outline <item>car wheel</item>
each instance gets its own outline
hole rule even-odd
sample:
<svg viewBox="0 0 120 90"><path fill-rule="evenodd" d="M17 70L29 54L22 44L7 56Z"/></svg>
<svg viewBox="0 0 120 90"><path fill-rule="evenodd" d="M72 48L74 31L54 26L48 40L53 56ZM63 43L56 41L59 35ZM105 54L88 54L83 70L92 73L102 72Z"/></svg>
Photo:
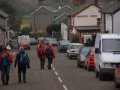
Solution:
<svg viewBox="0 0 120 90"><path fill-rule="evenodd" d="M72 56L69 56L70 61L72 58Z"/></svg>
<svg viewBox="0 0 120 90"><path fill-rule="evenodd" d="M99 71L99 80L103 81L104 80L104 76L102 72L101 71L100 69Z"/></svg>
<svg viewBox="0 0 120 90"><path fill-rule="evenodd" d="M95 76L97 79L98 75L98 72L95 68Z"/></svg>
<svg viewBox="0 0 120 90"><path fill-rule="evenodd" d="M84 69L87 70L86 64L85 66L84 64Z"/></svg>
<svg viewBox="0 0 120 90"><path fill-rule="evenodd" d="M30 50L30 46L28 49Z"/></svg>
<svg viewBox="0 0 120 90"><path fill-rule="evenodd" d="M116 88L120 88L120 83L119 85L115 76L114 83L114 84Z"/></svg>
<svg viewBox="0 0 120 90"><path fill-rule="evenodd" d="M90 67L91 66L87 65L87 70L90 71Z"/></svg>

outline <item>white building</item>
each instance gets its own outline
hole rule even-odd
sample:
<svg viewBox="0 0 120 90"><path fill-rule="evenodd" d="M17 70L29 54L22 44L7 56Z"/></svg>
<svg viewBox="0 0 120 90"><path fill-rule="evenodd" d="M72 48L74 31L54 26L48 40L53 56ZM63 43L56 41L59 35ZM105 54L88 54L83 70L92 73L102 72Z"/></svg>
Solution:
<svg viewBox="0 0 120 90"><path fill-rule="evenodd" d="M63 40L68 40L68 30L67 32L68 28L67 30L67 25L63 23L61 23L61 35Z"/></svg>
<svg viewBox="0 0 120 90"><path fill-rule="evenodd" d="M70 23L69 27L71 27L70 33L77 34L79 34L81 39L82 37L83 39L83 35L96 33L100 32L101 17L100 9L102 9L97 6L98 5L92 4L87 5L89 4L82 6L80 6L78 10L72 13L71 12L70 19Z"/></svg>
<svg viewBox="0 0 120 90"><path fill-rule="evenodd" d="M104 31L108 31L110 33L120 33L120 1L113 1L115 2L111 3L106 7L101 10L102 12L102 24L103 22L102 29Z"/></svg>

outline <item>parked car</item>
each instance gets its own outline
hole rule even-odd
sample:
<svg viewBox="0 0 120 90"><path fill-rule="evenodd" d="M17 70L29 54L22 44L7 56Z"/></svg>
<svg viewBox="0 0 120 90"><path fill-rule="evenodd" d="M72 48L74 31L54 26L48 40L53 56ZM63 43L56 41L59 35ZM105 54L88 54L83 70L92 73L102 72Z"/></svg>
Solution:
<svg viewBox="0 0 120 90"><path fill-rule="evenodd" d="M84 44L76 43L70 43L70 44L67 51L67 55L69 59L73 59L71 58L73 57L77 58L77 55L79 50L83 45Z"/></svg>
<svg viewBox="0 0 120 90"><path fill-rule="evenodd" d="M86 56L84 67L84 68L88 70L88 71L92 69L92 71L95 67L94 58L94 48L92 47L90 47L90 50Z"/></svg>
<svg viewBox="0 0 120 90"><path fill-rule="evenodd" d="M30 38L30 44L32 45L36 45L37 43L36 39L34 38Z"/></svg>
<svg viewBox="0 0 120 90"><path fill-rule="evenodd" d="M80 48L79 53L77 55L77 66L80 67L84 67L84 65L86 57L90 51L90 47L82 46L84 47Z"/></svg>
<svg viewBox="0 0 120 90"><path fill-rule="evenodd" d="M114 78L114 73L115 69L113 65L113 64L116 65L119 63L120 63L120 35L116 34L99 34L96 36L95 45L95 52L94 56L95 66L95 75L97 78L98 76L100 80L104 80L105 78L105 77L109 76L113 76Z"/></svg>
<svg viewBox="0 0 120 90"><path fill-rule="evenodd" d="M19 48L19 44L17 39L11 39L9 43L12 49L18 49Z"/></svg>
<svg viewBox="0 0 120 90"><path fill-rule="evenodd" d="M59 52L64 52L62 51L67 52L68 47L70 43L70 41L68 40L60 40L59 42L58 40L57 48Z"/></svg>
<svg viewBox="0 0 120 90"><path fill-rule="evenodd" d="M50 43L54 46L57 46L57 40L55 38L51 38L47 41Z"/></svg>
<svg viewBox="0 0 120 90"><path fill-rule="evenodd" d="M120 65L119 63L116 67L115 72L114 84L116 88L120 88Z"/></svg>

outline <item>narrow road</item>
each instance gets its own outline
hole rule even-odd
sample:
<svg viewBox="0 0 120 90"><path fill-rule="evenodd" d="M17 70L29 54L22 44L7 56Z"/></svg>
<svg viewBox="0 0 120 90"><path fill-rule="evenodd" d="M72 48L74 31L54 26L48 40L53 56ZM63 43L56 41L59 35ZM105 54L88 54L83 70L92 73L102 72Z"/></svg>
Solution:
<svg viewBox="0 0 120 90"><path fill-rule="evenodd" d="M56 59L54 61L52 68L52 70L48 70L47 67L47 59L46 62L45 69L43 70L40 69L40 63L38 58L36 54L35 48L36 47L32 46L31 51L27 50L28 55L29 54L31 62L31 70L30 68L27 72L27 83L25 84L22 83L20 84L17 83L17 69L13 69L13 73L11 69L10 74L10 82L8 86L2 86L1 81L0 79L0 90L90 90L88 89L95 90L119 90L114 87L113 81L99 81L99 79L95 78L94 72L87 71L83 69L78 68L76 64L76 60L69 60L66 55L66 53L58 53L56 49L55 48ZM13 50L12 52L14 52Z"/></svg>

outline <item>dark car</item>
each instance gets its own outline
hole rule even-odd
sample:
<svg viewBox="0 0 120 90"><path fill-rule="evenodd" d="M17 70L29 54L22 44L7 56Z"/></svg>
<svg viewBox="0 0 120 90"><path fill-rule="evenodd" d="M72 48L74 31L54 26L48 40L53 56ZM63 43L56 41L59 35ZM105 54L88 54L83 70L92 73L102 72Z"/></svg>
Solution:
<svg viewBox="0 0 120 90"><path fill-rule="evenodd" d="M68 47L70 43L70 41L68 40L60 40L59 42L58 40L57 48L59 52L64 52L62 51L67 52Z"/></svg>
<svg viewBox="0 0 120 90"><path fill-rule="evenodd" d="M36 45L37 43L36 39L34 38L30 38L30 44L32 45Z"/></svg>
<svg viewBox="0 0 120 90"><path fill-rule="evenodd" d="M90 47L82 46L84 47L80 48L79 53L77 56L77 66L80 67L84 67L84 65L86 57L90 51Z"/></svg>

